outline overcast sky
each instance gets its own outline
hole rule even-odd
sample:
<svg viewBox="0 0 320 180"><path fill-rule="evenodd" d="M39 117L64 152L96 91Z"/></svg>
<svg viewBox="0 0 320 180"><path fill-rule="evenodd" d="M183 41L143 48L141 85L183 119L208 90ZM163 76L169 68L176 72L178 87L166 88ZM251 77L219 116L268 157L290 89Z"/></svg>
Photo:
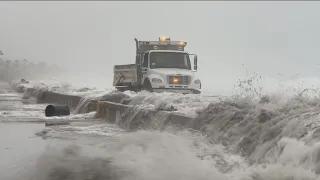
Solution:
<svg viewBox="0 0 320 180"><path fill-rule="evenodd" d="M32 61L43 61L56 64L78 70L79 74L92 73L85 81L95 81L105 85L111 85L113 65L118 64L134 63L135 57L135 47L134 38L137 37L142 40L157 40L160 35L170 36L172 40L184 40L188 42L186 51L198 54L199 67L198 76L202 79L204 87L211 89L219 89L230 88L239 77L244 75L245 68L275 79L281 79L278 73L284 74L288 77L298 73L306 77L315 77L320 75L318 66L320 58L320 2L276 2L272 1L266 2L170 2L166 1L162 2L64 2L58 1L54 2L0 2L0 47L8 58L26 58Z"/></svg>

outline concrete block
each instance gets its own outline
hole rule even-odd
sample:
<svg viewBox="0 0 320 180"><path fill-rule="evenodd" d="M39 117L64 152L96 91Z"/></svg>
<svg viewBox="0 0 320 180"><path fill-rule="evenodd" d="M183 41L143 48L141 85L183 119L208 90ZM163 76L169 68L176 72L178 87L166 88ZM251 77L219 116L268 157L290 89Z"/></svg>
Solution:
<svg viewBox="0 0 320 180"><path fill-rule="evenodd" d="M49 103L61 105L67 105L71 108L75 108L77 106L81 99L81 97L77 96L70 95L66 95L53 92L48 91L44 91L37 97L38 103Z"/></svg>
<svg viewBox="0 0 320 180"><path fill-rule="evenodd" d="M192 117L188 117L188 116L175 113L171 113L173 114L169 114L171 115L167 117L169 118L165 121L165 124L166 126L171 125L176 125L180 126L187 127L189 123L192 123L190 122L194 119Z"/></svg>
<svg viewBox="0 0 320 180"><path fill-rule="evenodd" d="M87 113L91 112L98 111L98 102L94 100L91 100L88 105L87 108Z"/></svg>
<svg viewBox="0 0 320 180"><path fill-rule="evenodd" d="M129 106L127 105L123 105L123 104L106 101L98 101L97 113L97 117L100 118L104 119L110 122L112 122L119 121L121 116L124 112Z"/></svg>

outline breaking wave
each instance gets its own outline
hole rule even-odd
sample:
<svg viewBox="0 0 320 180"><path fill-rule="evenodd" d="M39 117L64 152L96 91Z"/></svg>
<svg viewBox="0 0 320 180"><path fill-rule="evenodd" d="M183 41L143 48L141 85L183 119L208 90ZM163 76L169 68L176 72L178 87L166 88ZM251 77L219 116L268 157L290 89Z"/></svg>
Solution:
<svg viewBox="0 0 320 180"><path fill-rule="evenodd" d="M282 86L282 91L274 93L264 92L258 87L252 84L253 80L241 82L241 87L235 96L227 97L212 97L197 95L181 95L170 93L154 93L142 92L128 96L122 94L118 98L120 104L125 99L129 99L128 103L138 105L129 109L117 124L128 131L121 133L121 137L111 140L108 131L109 124L96 126L79 127L71 126L65 127L70 130L79 133L97 134L102 139L96 146L91 144L87 147L76 147L58 148L47 152L39 160L35 170L30 172L33 180L48 180L61 179L74 180L87 179L138 180L142 179L155 180L166 179L170 180L181 179L206 179L257 180L312 180L319 179L320 167L319 149L320 127L319 114L320 104L319 91L314 87L308 88L304 87L287 89ZM186 115L193 118L178 129L163 122L172 112ZM95 149L95 157L88 157L88 153L82 153L78 150ZM102 96L90 96L91 100ZM84 103L89 101L84 99Z"/></svg>
<svg viewBox="0 0 320 180"><path fill-rule="evenodd" d="M313 169L317 163L317 154L318 149L317 145L307 145L297 140L287 138L283 138L276 147L277 147L273 157L278 159L273 162L256 164L250 165L243 156L230 152L227 147L219 144L210 142L210 138L204 136L199 133L187 131L174 132L166 131L162 132L156 131L143 131L143 130L122 135L122 136L115 141L104 137L103 139L109 142L104 144L99 143L87 145L84 141L82 146L74 146L63 148L65 146L51 147L39 158L34 170L30 170L30 180L54 180L58 179L75 180L89 179L98 180L112 179L113 180L146 179L155 180L166 179L171 180L183 178L189 180L197 179L246 180L314 180L318 177Z"/></svg>

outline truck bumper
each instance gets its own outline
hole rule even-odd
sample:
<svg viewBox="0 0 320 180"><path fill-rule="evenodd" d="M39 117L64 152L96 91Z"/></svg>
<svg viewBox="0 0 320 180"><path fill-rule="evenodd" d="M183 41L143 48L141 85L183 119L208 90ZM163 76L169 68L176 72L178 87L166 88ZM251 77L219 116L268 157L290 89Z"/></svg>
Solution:
<svg viewBox="0 0 320 180"><path fill-rule="evenodd" d="M194 89L178 88L153 88L153 91L156 92L160 93L163 92L171 92L175 93L190 94L200 94L201 92L200 90Z"/></svg>

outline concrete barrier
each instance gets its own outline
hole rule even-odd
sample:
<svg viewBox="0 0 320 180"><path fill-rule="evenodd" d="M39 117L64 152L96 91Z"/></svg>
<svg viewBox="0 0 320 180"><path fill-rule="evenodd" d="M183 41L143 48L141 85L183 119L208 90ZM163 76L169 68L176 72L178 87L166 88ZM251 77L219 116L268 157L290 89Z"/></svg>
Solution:
<svg viewBox="0 0 320 180"><path fill-rule="evenodd" d="M66 105L70 107L72 109L76 108L78 104L82 98L83 97L78 96L68 95L61 94L48 91L43 91L42 94L37 97L37 102L40 103L49 103L61 105Z"/></svg>
<svg viewBox="0 0 320 180"><path fill-rule="evenodd" d="M23 95L22 99L27 99L31 97L32 97L36 98L37 102L38 103L42 104L43 103L47 104L62 105L66 105L72 110L74 110L79 104L82 99L83 101L83 97L71 95L67 95L53 92L49 91L45 88L36 89L34 88L28 88L23 85L25 84L18 83L14 83L16 84L11 84L11 86L15 91L19 93L23 93ZM82 113L87 113L95 111L97 111L97 101L95 100L91 100L88 104L86 108Z"/></svg>
<svg viewBox="0 0 320 180"><path fill-rule="evenodd" d="M192 121L194 118L186 116L186 115L177 114L175 113L171 113L166 120L165 123L166 126L173 125L178 125L183 127L187 127Z"/></svg>
<svg viewBox="0 0 320 180"><path fill-rule="evenodd" d="M23 95L22 99L29 99L30 97L34 97L35 95L34 96L35 89L33 88L26 88L23 94Z"/></svg>
<svg viewBox="0 0 320 180"><path fill-rule="evenodd" d="M19 93L24 93L27 88L23 85L25 84L17 83L13 83L15 84L11 84L11 86L13 89L14 90Z"/></svg>
<svg viewBox="0 0 320 180"><path fill-rule="evenodd" d="M123 117L123 115L128 116L128 115L133 116L138 114L139 113L135 114L135 112L139 110L136 109L132 109L128 112L126 112L130 107L135 107L131 105L124 105L122 104L105 101L98 101L97 104L97 116L95 117L100 118L105 120L108 122L112 123L116 123L121 126L119 127L126 128L136 128L134 123L130 125L124 123L127 123L125 122L121 122L121 120L123 120L128 117ZM193 119L194 118L190 117L173 112L162 111L158 112L150 110L140 110L145 112L140 112L138 116L134 118L143 119L144 123L149 122L148 126L150 127L155 126L161 126L161 127L174 125L175 126L180 126L187 127L189 123L190 124ZM152 120L156 119L164 119L161 125L154 125L158 123L152 122Z"/></svg>
<svg viewBox="0 0 320 180"><path fill-rule="evenodd" d="M126 115L132 115L136 110L132 109L133 105L124 105L124 104L107 101L90 100L86 108L87 108L85 112L92 112L97 111L96 118L105 119L107 122L120 124L121 121L125 112L131 107L130 112ZM19 84L17 85L13 85L14 89L18 92L25 92L26 96L32 94L32 96L36 97L38 103L50 103L60 105L66 105L70 107L70 109L75 109L79 104L83 98L79 96L67 95L51 92L46 90L42 91L40 90L36 90L33 88L26 88ZM194 118L172 112L168 112L164 111L163 117L155 117L162 112L158 112L149 110L145 110L145 113L140 113L142 114L136 118L142 118L147 119L150 123L152 119L157 118L164 119L162 126L168 126L172 125L181 126L187 127L191 122ZM47 126L53 125L55 123L48 123ZM61 123L61 125L65 123L61 122ZM58 126L60 123L57 123Z"/></svg>
<svg viewBox="0 0 320 180"><path fill-rule="evenodd" d="M98 105L97 106L98 101L94 100L91 100L87 106L87 112L86 110L87 113L97 111Z"/></svg>
<svg viewBox="0 0 320 180"><path fill-rule="evenodd" d="M109 122L117 122L120 120L121 116L126 110L126 109L131 106L127 105L123 105L123 104L106 101L98 101L97 104L97 116L95 117L99 118L104 119Z"/></svg>

